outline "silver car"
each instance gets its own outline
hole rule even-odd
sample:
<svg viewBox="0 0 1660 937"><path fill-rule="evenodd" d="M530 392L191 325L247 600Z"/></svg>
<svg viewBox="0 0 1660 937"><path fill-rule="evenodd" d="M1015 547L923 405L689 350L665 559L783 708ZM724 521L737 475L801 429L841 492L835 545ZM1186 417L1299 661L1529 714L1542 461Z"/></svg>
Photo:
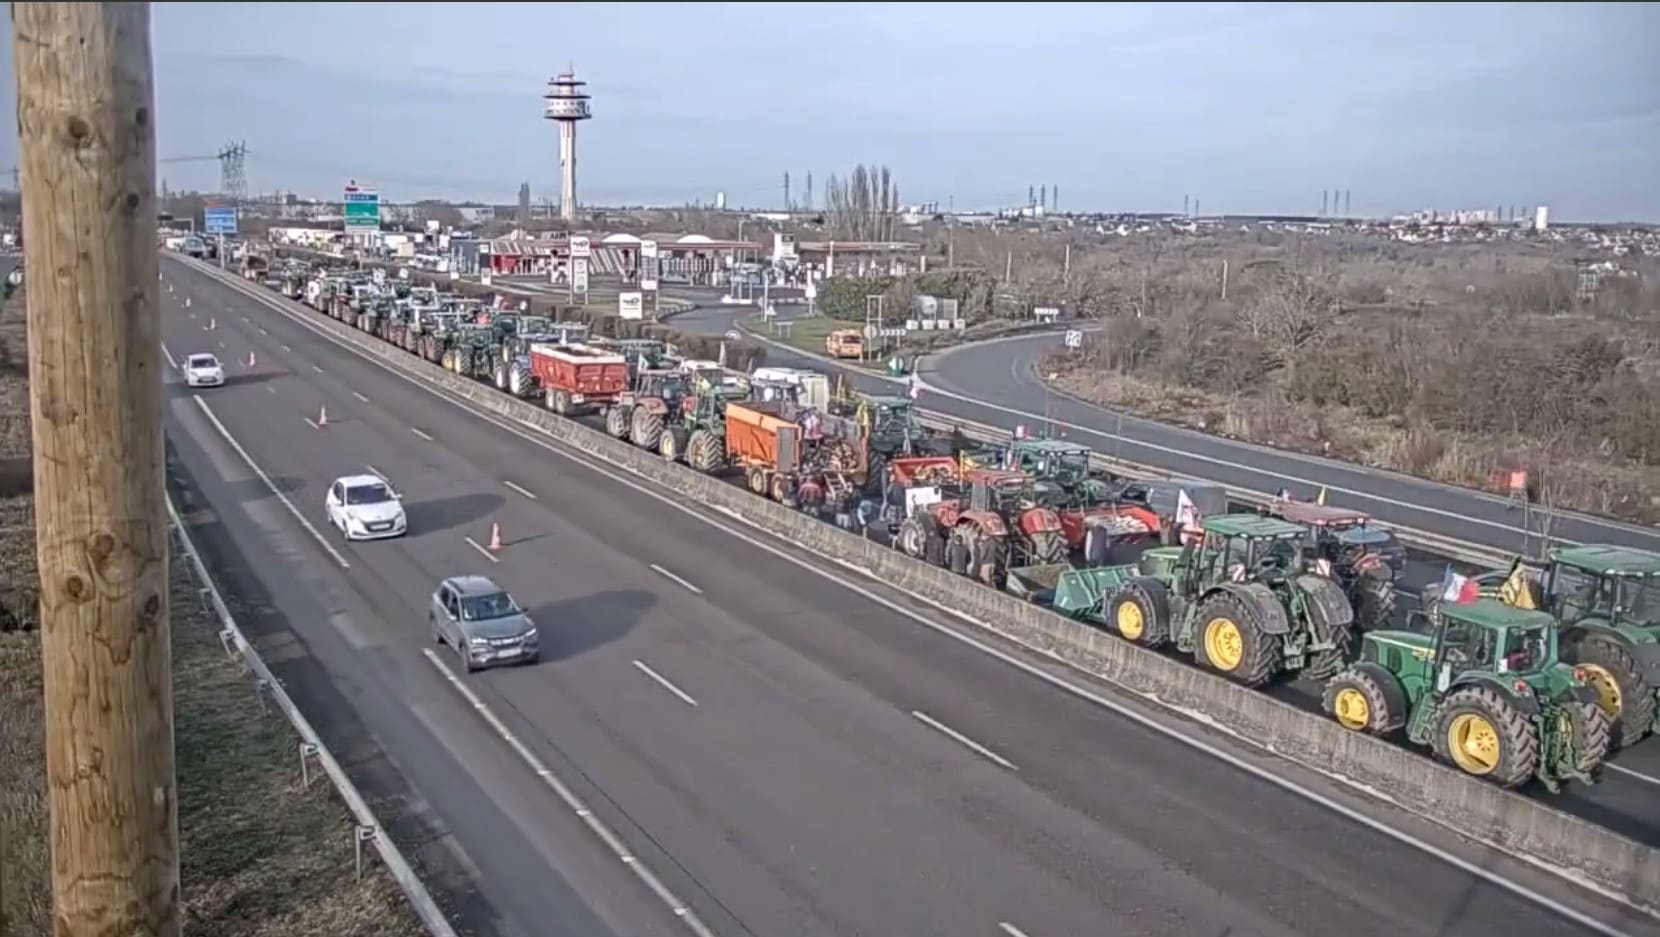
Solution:
<svg viewBox="0 0 1660 937"><path fill-rule="evenodd" d="M467 673L486 667L509 663L536 663L539 659L539 635L534 622L506 591L484 576L468 575L445 579L432 596L429 608L429 621L435 643L455 648Z"/></svg>

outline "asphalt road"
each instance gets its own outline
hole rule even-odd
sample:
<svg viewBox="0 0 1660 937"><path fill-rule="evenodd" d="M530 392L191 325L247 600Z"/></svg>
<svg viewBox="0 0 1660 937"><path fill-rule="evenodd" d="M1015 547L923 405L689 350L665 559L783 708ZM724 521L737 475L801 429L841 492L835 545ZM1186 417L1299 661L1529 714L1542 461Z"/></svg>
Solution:
<svg viewBox="0 0 1660 937"><path fill-rule="evenodd" d="M253 474L189 393L169 395L169 431L231 546L248 557L245 580L256 576L295 638L405 778L435 831L476 875L479 904L505 933L593 932L662 933L667 912L569 818L560 801L484 722L427 657L426 596L440 576L485 571L513 591L543 625L543 663L459 678L539 762L565 781L659 879L717 934L1230 934L1571 934L1585 928L1410 845L1252 776L948 636L948 626L872 582L870 598L795 566L789 545L748 542L428 394L171 258L164 339L175 358L200 349L257 365L231 368L233 385L198 395L225 430L310 523L322 525L322 492L333 477L374 467L405 493L413 532L403 540L347 546L325 531L320 544ZM1495 873L1613 920L1618 912L1560 882L1272 761L1272 769ZM508 545L495 561L479 551L497 521Z"/></svg>

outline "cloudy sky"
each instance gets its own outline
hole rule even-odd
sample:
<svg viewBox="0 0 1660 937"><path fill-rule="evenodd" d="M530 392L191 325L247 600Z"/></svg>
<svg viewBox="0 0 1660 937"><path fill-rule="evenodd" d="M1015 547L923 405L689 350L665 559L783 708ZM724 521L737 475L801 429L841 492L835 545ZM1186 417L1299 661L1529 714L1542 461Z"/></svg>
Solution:
<svg viewBox="0 0 1660 937"><path fill-rule="evenodd" d="M598 3L188 3L154 4L160 156L211 154L229 140L246 139L250 188L335 194L348 176L379 186L385 198L473 196L509 202L526 179L537 195L556 195L555 129L540 116L545 79L571 62L591 85L595 118L579 128L579 191L584 201L677 203L725 192L733 204L778 205L786 170L797 187L863 161L890 164L906 201L935 200L968 209L1023 202L1028 184L1058 185L1062 209L1179 210L1188 194L1208 213L1317 211L1322 189L1351 189L1355 214L1548 203L1555 218L1660 220L1660 4L1490 4ZM172 187L216 187L216 164L170 163L163 172ZM15 138L0 139L0 162L15 165Z"/></svg>

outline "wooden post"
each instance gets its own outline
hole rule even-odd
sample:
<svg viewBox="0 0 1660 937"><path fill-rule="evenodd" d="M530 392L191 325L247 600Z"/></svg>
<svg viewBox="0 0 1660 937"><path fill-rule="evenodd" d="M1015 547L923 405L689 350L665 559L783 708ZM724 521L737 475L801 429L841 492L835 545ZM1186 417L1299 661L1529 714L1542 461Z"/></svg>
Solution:
<svg viewBox="0 0 1660 937"><path fill-rule="evenodd" d="M21 2L12 4L28 297L28 331L54 915L56 937L177 937L180 932L178 845L169 636L168 532L165 512L153 98L149 3Z"/></svg>

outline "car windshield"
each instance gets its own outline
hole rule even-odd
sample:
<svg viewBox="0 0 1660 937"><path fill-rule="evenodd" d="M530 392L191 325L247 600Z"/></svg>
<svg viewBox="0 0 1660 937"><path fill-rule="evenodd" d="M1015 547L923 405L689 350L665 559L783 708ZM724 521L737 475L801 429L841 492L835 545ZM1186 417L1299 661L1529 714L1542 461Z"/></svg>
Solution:
<svg viewBox="0 0 1660 937"><path fill-rule="evenodd" d="M512 598L505 591L492 594L465 597L460 601L463 620L473 621L497 619L516 614L519 610Z"/></svg>
<svg viewBox="0 0 1660 937"><path fill-rule="evenodd" d="M395 499L386 485L377 483L352 486L346 489L346 503L350 505L368 505L384 503Z"/></svg>
<svg viewBox="0 0 1660 937"><path fill-rule="evenodd" d="M192 368L210 368L217 367L218 363L216 359L210 355L195 355L190 358L188 366Z"/></svg>

